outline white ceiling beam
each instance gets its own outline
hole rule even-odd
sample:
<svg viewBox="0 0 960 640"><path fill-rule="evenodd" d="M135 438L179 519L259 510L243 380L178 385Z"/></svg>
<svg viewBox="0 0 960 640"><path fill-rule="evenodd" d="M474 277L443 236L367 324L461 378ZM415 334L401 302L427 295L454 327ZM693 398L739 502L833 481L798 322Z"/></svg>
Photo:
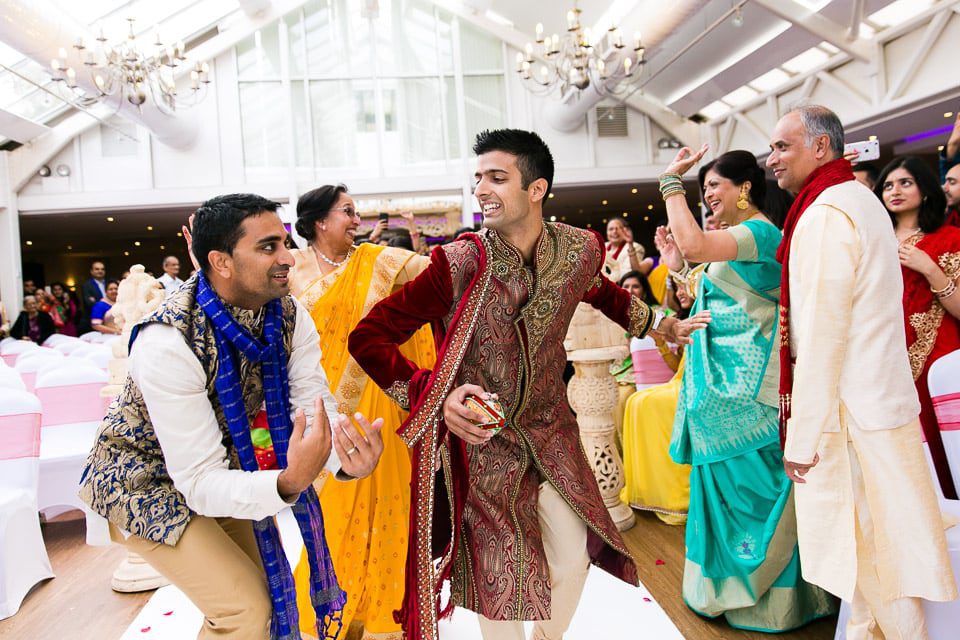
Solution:
<svg viewBox="0 0 960 640"><path fill-rule="evenodd" d="M889 88L884 98L887 103L900 96L906 88L907 84L915 75L915 71L923 62L933 45L939 38L952 16L952 11L942 11L934 16L927 26L922 37L920 44L914 47L910 60L894 83Z"/></svg>
<svg viewBox="0 0 960 640"><path fill-rule="evenodd" d="M0 108L0 135L17 142L23 143L43 134L50 130L47 126L22 117L19 115L5 109Z"/></svg>
<svg viewBox="0 0 960 640"><path fill-rule="evenodd" d="M851 40L858 40L860 33L860 25L863 21L863 17L865 0L853 0L850 23L847 33L847 38Z"/></svg>
<svg viewBox="0 0 960 640"><path fill-rule="evenodd" d="M237 2L240 7L248 17L254 17L269 8L271 4L271 0L237 0Z"/></svg>
<svg viewBox="0 0 960 640"><path fill-rule="evenodd" d="M787 21L836 47L855 58L869 63L872 59L872 50L866 41L859 39L850 39L848 29L798 3L793 0L754 0L755 3L780 18Z"/></svg>

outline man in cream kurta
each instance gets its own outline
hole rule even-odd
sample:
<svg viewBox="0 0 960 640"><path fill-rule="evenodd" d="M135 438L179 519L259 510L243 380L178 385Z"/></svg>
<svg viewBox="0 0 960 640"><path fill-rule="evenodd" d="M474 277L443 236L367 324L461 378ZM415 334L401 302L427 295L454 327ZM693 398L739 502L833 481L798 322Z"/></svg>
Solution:
<svg viewBox="0 0 960 640"><path fill-rule="evenodd" d="M902 287L896 240L888 216L879 200L866 188L852 180L826 188L804 212L794 230L789 258L791 352L795 359L792 405L784 454L786 472L797 482L795 496L799 544L804 578L852 603L847 638L927 638L920 598L945 602L957 597L936 496L922 449L918 419L919 407L908 362L901 307ZM836 136L842 148L842 128L834 113L820 107L806 107L789 113L777 124L768 161L783 188L797 192L814 169L835 159ZM818 151L820 138L829 139L825 154Z"/></svg>

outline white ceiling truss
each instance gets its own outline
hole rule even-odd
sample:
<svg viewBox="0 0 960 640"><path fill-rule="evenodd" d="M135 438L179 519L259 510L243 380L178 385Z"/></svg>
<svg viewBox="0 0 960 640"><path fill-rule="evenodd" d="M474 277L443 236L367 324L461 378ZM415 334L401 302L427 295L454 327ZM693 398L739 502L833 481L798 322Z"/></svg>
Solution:
<svg viewBox="0 0 960 640"><path fill-rule="evenodd" d="M960 97L960 86L953 71L956 67L957 43L960 39L960 2L940 2L899 25L882 31L869 44L871 53L866 61L857 59L852 52L840 50L819 65L793 77L786 83L730 109L728 113L704 125L705 137L717 155L735 147L766 154L771 132L778 118L794 104L804 101L823 104L835 110L843 121L849 138L855 135L877 135L881 142L896 141L916 131L905 130L903 117L916 111L955 103ZM780 0L755 0L760 3L779 4Z"/></svg>

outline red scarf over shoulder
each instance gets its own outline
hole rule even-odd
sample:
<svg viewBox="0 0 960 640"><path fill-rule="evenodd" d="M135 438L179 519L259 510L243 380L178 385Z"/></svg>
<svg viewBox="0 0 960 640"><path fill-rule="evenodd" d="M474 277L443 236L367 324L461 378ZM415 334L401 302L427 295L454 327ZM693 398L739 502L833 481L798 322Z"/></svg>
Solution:
<svg viewBox="0 0 960 640"><path fill-rule="evenodd" d="M782 266L780 308L780 372L779 395L779 418L781 446L785 447L788 421L791 415L791 410L793 379L793 362L790 345L789 326L790 293L789 280L789 261L792 236L801 217L808 207L828 188L855 179L850 162L841 158L829 162L817 168L807 177L788 212L784 226L782 240L775 257Z"/></svg>

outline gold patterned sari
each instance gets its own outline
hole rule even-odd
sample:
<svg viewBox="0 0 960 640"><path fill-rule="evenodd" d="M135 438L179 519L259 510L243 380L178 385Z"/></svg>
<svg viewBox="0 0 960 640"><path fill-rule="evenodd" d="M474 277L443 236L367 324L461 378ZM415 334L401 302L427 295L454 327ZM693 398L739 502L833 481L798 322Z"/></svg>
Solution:
<svg viewBox="0 0 960 640"><path fill-rule="evenodd" d="M347 351L348 334L373 305L391 293L394 287L426 266L427 261L401 249L363 243L344 264L325 276L320 272L311 250L294 251L296 261L291 280L291 291L310 312L319 334L323 366L341 413L351 415L359 411L369 418L383 417L384 452L374 472L366 479L345 481L320 476L318 483L326 534L340 586L347 594L347 604L343 612L343 628L353 627L348 637L362 631L363 637L402 638L400 627L392 618L403 597L409 506L410 461L408 449L395 433L407 415L372 382ZM309 634L315 627L313 610L309 603L308 567L303 554L295 572L301 631ZM400 350L421 367L432 368L436 357L430 327L423 327Z"/></svg>

